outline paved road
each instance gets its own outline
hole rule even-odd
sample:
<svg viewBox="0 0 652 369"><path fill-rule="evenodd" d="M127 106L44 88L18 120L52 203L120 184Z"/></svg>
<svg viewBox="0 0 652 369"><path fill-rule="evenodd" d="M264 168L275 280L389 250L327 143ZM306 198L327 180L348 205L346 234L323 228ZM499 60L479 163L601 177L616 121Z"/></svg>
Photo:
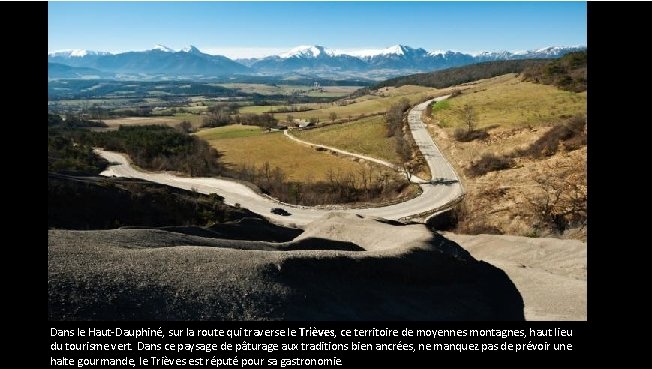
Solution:
<svg viewBox="0 0 652 369"><path fill-rule="evenodd" d="M127 158L123 154L99 150L95 150L103 157L117 165L110 166L102 175L124 177L139 178L188 190L193 189L201 193L217 193L224 197L226 203L232 205L237 204L282 224L303 226L335 210L366 216L372 216L395 220L412 217L439 209L443 209L458 199L464 192L456 174L434 143L421 119L421 113L431 101L427 101L414 107L408 114L408 121L415 141L427 160L433 179L442 179L441 183L434 182L420 185L422 192L419 196L404 202L388 206L359 209L348 209L340 207L307 207L282 204L275 200L255 192L243 184L228 179L181 177L167 173L144 172L131 166ZM286 217L270 213L271 207L283 207L292 215ZM438 101L448 96L434 99Z"/></svg>

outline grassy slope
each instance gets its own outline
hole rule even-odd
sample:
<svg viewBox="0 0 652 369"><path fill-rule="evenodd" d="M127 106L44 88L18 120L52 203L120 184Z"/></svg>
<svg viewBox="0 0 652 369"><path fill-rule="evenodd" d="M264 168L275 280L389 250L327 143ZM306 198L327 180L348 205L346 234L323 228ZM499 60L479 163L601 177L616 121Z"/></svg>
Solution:
<svg viewBox="0 0 652 369"><path fill-rule="evenodd" d="M535 221L527 201L538 187L534 179L538 176L558 177L564 176L563 167L586 164L586 148L562 154L543 160L536 160L528 158L517 158L515 168L491 173L475 178L467 177L464 170L486 153L505 155L519 149L528 147L554 126L567 120L562 115L586 114L586 94L563 91L553 86L523 82L516 76L511 74L469 84L462 95L449 99L447 108L434 108L431 123L443 123L443 129L430 124L434 139L462 176L467 193L466 199L468 224L485 224L507 234L525 235L531 233ZM491 127L488 139L484 141L458 142L453 139L453 132L459 123L453 111L465 103L474 106L480 115L479 127ZM456 232L470 231L462 229Z"/></svg>
<svg viewBox="0 0 652 369"><path fill-rule="evenodd" d="M586 92L578 93L563 91L553 86L543 85L521 81L520 77L510 74L481 82L477 86L457 97L451 99L440 107L433 108L434 118L441 126L454 128L462 125L455 111L466 104L473 106L479 114L479 128L497 125L505 128L512 127L522 127L530 125L543 125L553 123L564 117L586 112Z"/></svg>
<svg viewBox="0 0 652 369"><path fill-rule="evenodd" d="M386 136L386 129L383 116L374 116L365 118L346 124L330 125L322 128L293 132L297 137L311 142L335 147L341 149L382 159L395 163L400 161L396 151L396 144L394 139Z"/></svg>
<svg viewBox="0 0 652 369"><path fill-rule="evenodd" d="M277 166L284 171L290 180L305 181L312 181L325 180L330 169L344 173L357 173L366 165L346 158L339 157L328 153L320 152L308 147L294 142L283 136L282 132L266 133L260 131L252 133L252 127L234 125L230 126L208 129L198 132L197 136L206 139L211 145L224 154L224 162L236 165L254 165L258 167L268 161L272 167Z"/></svg>
<svg viewBox="0 0 652 369"><path fill-rule="evenodd" d="M213 140L233 138L256 136L261 135L264 133L262 128L254 126L238 125L229 125L229 126L205 129L198 132L197 136L209 141Z"/></svg>

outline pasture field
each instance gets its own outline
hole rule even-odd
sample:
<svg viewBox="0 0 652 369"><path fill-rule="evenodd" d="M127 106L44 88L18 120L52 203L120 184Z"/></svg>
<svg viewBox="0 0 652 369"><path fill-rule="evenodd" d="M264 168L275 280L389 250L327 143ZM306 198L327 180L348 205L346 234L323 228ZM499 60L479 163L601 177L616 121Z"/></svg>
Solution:
<svg viewBox="0 0 652 369"><path fill-rule="evenodd" d="M161 116L159 117L129 117L103 120L104 123L111 127L117 127L121 125L166 125L173 126L177 124L181 121L175 117L169 116Z"/></svg>
<svg viewBox="0 0 652 369"><path fill-rule="evenodd" d="M241 114L251 113L256 114L261 114L269 112L271 112L275 110L283 108L288 107L288 105L247 105L249 106L244 106L240 107L239 112Z"/></svg>
<svg viewBox="0 0 652 369"><path fill-rule="evenodd" d="M308 130L293 130L292 134L299 138L310 142L338 148L344 150L385 160L396 164L400 164L400 159L396 152L396 143L394 137L387 137L386 125L383 116L373 116L357 120L349 123L330 125L320 128Z"/></svg>
<svg viewBox="0 0 652 369"><path fill-rule="evenodd" d="M137 117L129 117L110 119L105 119L102 121L110 127L117 127L121 125L162 125L175 126L185 120L190 122L195 129L199 128L203 122L203 116L201 115L186 113L178 113L172 116L159 116Z"/></svg>
<svg viewBox="0 0 652 369"><path fill-rule="evenodd" d="M521 81L521 77L510 74L478 82L474 87L464 91L462 95L452 98L445 102L436 104L433 108L433 118L441 126L451 130L462 125L460 119L457 115L457 110L466 104L472 106L478 114L478 128L497 126L505 128L514 128L553 124L563 119L579 113L586 113L587 96L585 92L577 93L560 90L554 86Z"/></svg>
<svg viewBox="0 0 652 369"><path fill-rule="evenodd" d="M347 157L338 156L311 148L292 141L279 132L268 133L255 127L232 125L230 126L206 129L200 131L195 135L208 141L211 145L224 154L223 162L233 165L243 165L261 167L266 161L273 167L279 167L285 172L289 180L304 182L326 181L330 172L345 174L350 173L357 174L371 165L355 161ZM396 175L396 172L382 166L374 165L376 170Z"/></svg>

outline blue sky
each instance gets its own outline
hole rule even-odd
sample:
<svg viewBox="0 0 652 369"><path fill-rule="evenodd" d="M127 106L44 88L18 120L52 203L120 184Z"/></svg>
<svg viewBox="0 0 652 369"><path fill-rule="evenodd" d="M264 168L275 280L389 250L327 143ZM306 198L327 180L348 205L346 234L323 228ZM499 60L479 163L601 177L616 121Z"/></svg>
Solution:
<svg viewBox="0 0 652 369"><path fill-rule="evenodd" d="M329 48L347 50L385 47L400 44L432 50L456 50L465 52L534 49L551 45L562 46L586 45L586 2L310 2L48 2L48 51L64 49L85 49L114 52L151 49L155 44L162 44L177 50L191 44L206 52L222 54L231 57L258 57L277 53L299 45L322 45Z"/></svg>

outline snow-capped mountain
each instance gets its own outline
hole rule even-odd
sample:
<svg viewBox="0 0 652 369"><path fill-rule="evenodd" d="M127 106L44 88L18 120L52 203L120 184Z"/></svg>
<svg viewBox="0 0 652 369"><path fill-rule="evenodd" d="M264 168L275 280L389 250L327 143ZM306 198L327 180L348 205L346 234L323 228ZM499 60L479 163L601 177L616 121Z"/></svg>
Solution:
<svg viewBox="0 0 652 369"><path fill-rule="evenodd" d="M256 60L250 63L251 68L257 71L265 73L274 73L281 74L291 72L301 72L305 73L326 71L335 72L358 71L365 69L366 63L358 58L348 55L338 55L334 52L322 46L316 45L310 46L298 46L286 52Z"/></svg>
<svg viewBox="0 0 652 369"><path fill-rule="evenodd" d="M262 58L252 58L235 61L223 56L205 54L195 47L191 46L176 50L160 44L149 50L127 52L115 54L84 50L64 50L48 53L48 62L64 64L74 67L93 68L102 71L116 73L130 73L221 76L233 74L257 74L276 75L298 73L312 75L332 74L343 75L352 75L371 74L381 76L393 76L410 73L430 71L488 61L534 58L557 58L569 52L587 49L581 46L569 47L553 46L526 51L498 51L467 53L457 51L427 50L398 44L386 48L353 50L331 49L318 45L303 45L278 54Z"/></svg>
<svg viewBox="0 0 652 369"><path fill-rule="evenodd" d="M292 49L286 52L283 52L277 56L283 59L292 58L312 58L323 57L334 56L333 52L329 50L322 46L315 45L311 46L299 46Z"/></svg>
<svg viewBox="0 0 652 369"><path fill-rule="evenodd" d="M52 53L48 55L48 62L64 64L75 67L86 67L108 72L129 74L135 73L174 75L202 75L211 76L235 74L240 74L250 72L249 68L220 55L211 55L203 53L194 46L189 46L178 51L163 45L157 45L150 50L125 52L117 54L103 53L75 53L76 57L72 57L68 54Z"/></svg>
<svg viewBox="0 0 652 369"><path fill-rule="evenodd" d="M105 55L109 55L112 53L99 51L94 51L82 49L66 49L64 50L60 50L48 53L48 57L59 57L66 58L81 57L90 56Z"/></svg>
<svg viewBox="0 0 652 369"><path fill-rule="evenodd" d="M568 52L586 49L582 47L549 47L528 51L512 52L506 51L471 53L465 53L457 51L426 50L398 44L386 48L350 50L332 49L317 45L305 45L296 47L280 54L258 59L246 59L246 64L256 71L266 73L275 73L279 74L291 72L312 73L327 71L331 72L384 71L390 74L398 74L409 72L429 71L487 61L508 60L514 59L559 57Z"/></svg>
<svg viewBox="0 0 652 369"><path fill-rule="evenodd" d="M164 52L172 52L172 53L176 52L176 51L166 46L159 44L156 44L152 50L156 50Z"/></svg>
<svg viewBox="0 0 652 369"><path fill-rule="evenodd" d="M176 50L173 49L164 45L158 44L152 49L148 50L145 51L154 51L156 50L164 52L175 53L179 52L190 53L202 53L199 49L192 45Z"/></svg>

